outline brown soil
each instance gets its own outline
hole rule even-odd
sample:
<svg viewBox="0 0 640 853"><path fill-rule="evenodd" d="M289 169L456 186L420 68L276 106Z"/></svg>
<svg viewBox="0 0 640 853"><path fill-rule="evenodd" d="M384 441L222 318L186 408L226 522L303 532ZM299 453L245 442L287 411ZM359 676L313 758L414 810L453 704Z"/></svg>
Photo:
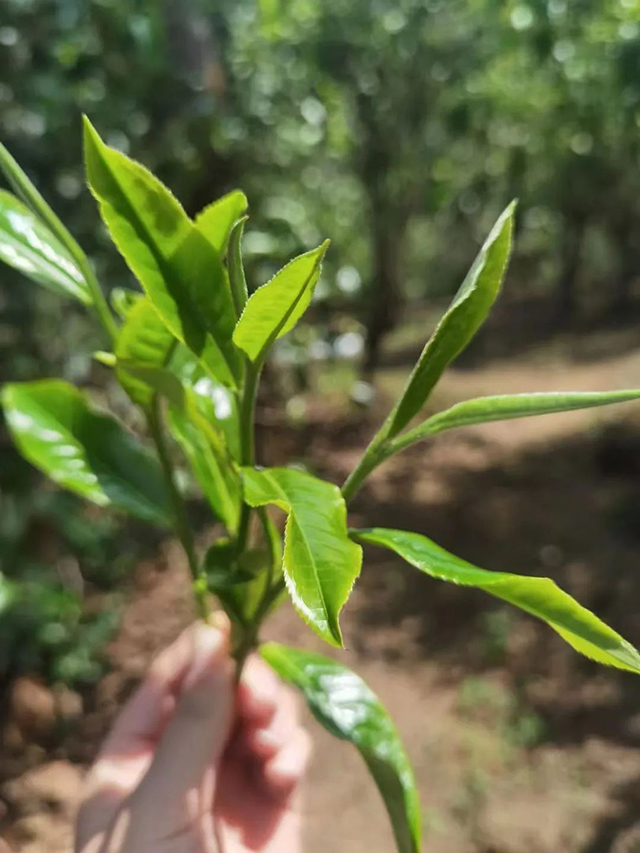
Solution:
<svg viewBox="0 0 640 853"><path fill-rule="evenodd" d="M422 795L426 840L429 853L632 853L640 850L640 680L598 667L573 653L551 630L481 594L437 583L405 567L387 553L372 549L365 554L365 569L342 620L348 648L340 658L361 673L390 709L413 760ZM445 435L431 445L414 447L379 470L353 504L352 523L416 529L484 568L549 575L636 644L640 643L640 419L630 406L515 422L491 424ZM116 712L158 649L170 642L192 617L184 567L177 548L169 542L157 561L140 565L120 631L110 650L113 671L84 700L83 714L71 716L61 737L27 740L18 732L6 732L0 775L6 840L24 853L60 853L71 849L71 825L82 774ZM394 848L382 805L353 748L334 741L310 721L317 747L306 795L307 852L388 853ZM638 386L640 354L588 357L569 341L450 373L433 403L439 405L476 394L563 388L599 389ZM309 422L298 432L272 425L264 429L263 450L271 463L292 456L309 458L318 471L339 482L357 457L371 426L315 400L308 408ZM286 606L272 620L266 633L284 642L320 650L321 644ZM389 388L397 382L390 368L380 385Z"/></svg>

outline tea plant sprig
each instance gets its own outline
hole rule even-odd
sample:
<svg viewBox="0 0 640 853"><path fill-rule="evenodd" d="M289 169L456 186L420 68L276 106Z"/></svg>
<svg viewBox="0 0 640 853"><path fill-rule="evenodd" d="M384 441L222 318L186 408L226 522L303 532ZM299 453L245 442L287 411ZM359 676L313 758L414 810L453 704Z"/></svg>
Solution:
<svg viewBox="0 0 640 853"><path fill-rule="evenodd" d="M355 673L331 658L260 641L261 624L287 591L298 613L329 645L343 646L339 616L361 571L362 543L390 549L409 564L437 579L482 589L549 623L574 649L603 664L640 674L640 655L630 644L548 579L488 571L472 566L418 533L385 529L347 529L347 503L379 464L410 445L449 429L495 420L546 414L639 399L640 390L506 395L467 400L412 426L442 375L484 322L499 292L511 251L514 205L510 205L498 219L452 303L428 341L400 397L341 489L296 468L260 468L255 458L254 413L260 375L273 343L293 328L311 301L328 242L295 258L249 296L240 252L248 202L241 191L228 193L191 220L171 193L143 166L105 145L86 119L84 147L88 183L113 240L143 290L114 290L109 307L86 255L6 149L0 146L0 166L17 195L0 190L0 258L42 285L91 309L103 328L111 350L96 352L146 418L151 448L110 415L96 409L86 393L59 379L6 384L1 393L8 428L23 455L57 483L104 507L109 506L175 531L185 550L199 616L208 619L210 595L214 593L233 624L233 650L239 674L247 654L255 648L281 677L298 688L322 726L359 749L383 797L400 853L416 853L420 848L420 808L410 764L393 724L376 697ZM227 533L202 553L197 548L173 464L178 451L184 455L213 513ZM283 538L267 509L274 506L287 514Z"/></svg>

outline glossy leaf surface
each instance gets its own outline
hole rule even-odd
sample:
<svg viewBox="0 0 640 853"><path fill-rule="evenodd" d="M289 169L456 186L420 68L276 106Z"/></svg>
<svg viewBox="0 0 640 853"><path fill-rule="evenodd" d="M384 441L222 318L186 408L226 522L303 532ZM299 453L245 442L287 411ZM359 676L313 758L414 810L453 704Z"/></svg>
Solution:
<svg viewBox="0 0 640 853"><path fill-rule="evenodd" d="M231 532L235 532L238 524L241 501L241 487L239 473L226 446L224 435L216 421L207 420L200 411L198 395L177 376L165 367L133 362L118 362L118 371L140 385L151 398L157 393L169 402L168 420L171 431L189 461L194 474L213 511Z"/></svg>
<svg viewBox="0 0 640 853"><path fill-rule="evenodd" d="M82 274L65 248L49 229L30 209L14 196L0 189L0 259L21 272L34 281L61 295L74 297L85 304L91 304L91 295Z"/></svg>
<svg viewBox="0 0 640 853"><path fill-rule="evenodd" d="M234 343L254 362L260 362L273 342L293 328L308 306L314 289L319 277L322 260L329 244L327 240L321 246L294 259L282 269L268 282L256 290L249 299L238 322L233 335Z"/></svg>
<svg viewBox="0 0 640 853"><path fill-rule="evenodd" d="M432 416L414 429L399 437L398 443L405 447L410 444L446 430L487 422L565 412L627 402L640 399L640 390L623 390L608 392L560 392L489 396L464 401Z"/></svg>
<svg viewBox="0 0 640 853"><path fill-rule="evenodd" d="M225 257L231 232L234 226L247 209L248 205L247 199L243 192L236 190L227 194L209 205L196 216L195 225L213 246L220 257Z"/></svg>
<svg viewBox="0 0 640 853"><path fill-rule="evenodd" d="M385 437L392 437L402 430L421 409L446 368L469 343L486 318L500 290L510 253L515 206L513 202L498 219L450 306L430 338L412 372L405 390L389 420Z"/></svg>
<svg viewBox="0 0 640 853"><path fill-rule="evenodd" d="M143 166L104 144L89 122L85 120L85 159L89 184L99 203L101 213L116 245L148 295L155 308L175 337L184 342L221 381L234 386L239 374L240 360L231 341L235 317L228 281L218 254L209 241L188 217L174 196Z"/></svg>
<svg viewBox="0 0 640 853"><path fill-rule="evenodd" d="M563 591L549 578L523 576L480 569L448 552L421 534L389 529L375 528L353 531L352 535L360 542L374 544L392 550L409 563L432 577L465 586L476 587L510 603L546 622L576 650L600 663L635 672L640 674L640 656L634 647L592 613Z"/></svg>
<svg viewBox="0 0 640 853"><path fill-rule="evenodd" d="M348 538L346 523L346 507L340 491L336 486L300 471L283 468L259 469L243 468L244 498L250 506L275 505L288 514L283 557L283 569L288 590L298 612L326 641L335 645L343 645L338 619L340 611L348 599L353 585L360 572L362 557L361 549Z"/></svg>
<svg viewBox="0 0 640 853"><path fill-rule="evenodd" d="M2 392L2 400L9 429L21 453L33 464L59 484L102 506L112 505L150 522L166 525L170 523L170 509L161 472L157 462L123 426L112 418L94 411L83 394L73 386L61 380L46 380L37 382L6 385Z"/></svg>
<svg viewBox="0 0 640 853"><path fill-rule="evenodd" d="M381 794L390 817L398 850L402 853L418 853L420 849L420 806L412 770L398 733L383 706L361 678L349 669L327 657L289 648L276 643L267 643L260 648L261 655L280 677L300 690L316 719L334 736L352 743L359 751L366 763Z"/></svg>
<svg viewBox="0 0 640 853"><path fill-rule="evenodd" d="M162 367L167 363L176 341L156 310L149 298L145 296L136 300L128 310L125 322L119 332L115 352L118 362L122 364L129 362L151 367ZM145 380L118 366L116 370L118 379L133 401L144 407L148 407L151 403L154 391Z"/></svg>

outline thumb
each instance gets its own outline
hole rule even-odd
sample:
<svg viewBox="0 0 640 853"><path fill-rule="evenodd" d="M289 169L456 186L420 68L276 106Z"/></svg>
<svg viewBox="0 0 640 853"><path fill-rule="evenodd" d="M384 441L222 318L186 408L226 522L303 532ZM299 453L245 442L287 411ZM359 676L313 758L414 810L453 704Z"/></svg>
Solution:
<svg viewBox="0 0 640 853"><path fill-rule="evenodd" d="M215 788L215 778L217 767L231 732L234 712L234 692L233 669L228 650L228 632L201 623L193 628L192 638L193 646L192 659L177 694L175 710L160 738L150 768L134 796L136 809L140 808L153 822L155 833L169 833L204 814L211 813Z"/></svg>

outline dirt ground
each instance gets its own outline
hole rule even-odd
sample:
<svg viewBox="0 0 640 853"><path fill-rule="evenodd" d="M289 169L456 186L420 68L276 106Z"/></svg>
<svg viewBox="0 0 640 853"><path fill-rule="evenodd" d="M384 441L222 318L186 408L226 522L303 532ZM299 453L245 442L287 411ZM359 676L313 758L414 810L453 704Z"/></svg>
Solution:
<svg viewBox="0 0 640 853"><path fill-rule="evenodd" d="M364 677L391 711L413 761L423 800L426 851L441 853L636 853L640 850L640 679L598 667L575 654L550 629L478 592L440 584L406 567L388 553L372 549L365 553L364 571L342 620L348 650L338 655ZM414 447L379 469L353 504L350 523L416 529L482 567L550 576L635 644L640 645L640 414L629 406L492 424L445 434L431 444ZM70 715L67 731L53 742L36 745L5 729L0 775L5 836L14 849L30 853L60 853L71 850L71 825L82 776L115 712L154 656L192 618L184 567L176 546L168 542L156 559L139 565L120 631L109 651L113 669ZM639 387L640 351L636 333L608 332L596 337L568 336L506 352L483 351L447 376L433 401L434 408L474 395L516 391ZM354 749L334 742L310 720L317 748L306 792L306 852L388 853L394 848L383 807ZM261 436L266 460L276 464L290 455L309 458L317 471L339 482L357 458L370 426L356 415L346 416L330 397L309 402L306 426L296 431L270 423ZM265 633L283 642L319 650L322 646L287 606L274 616ZM403 370L390 359L380 377L380 396L373 414L377 418Z"/></svg>

